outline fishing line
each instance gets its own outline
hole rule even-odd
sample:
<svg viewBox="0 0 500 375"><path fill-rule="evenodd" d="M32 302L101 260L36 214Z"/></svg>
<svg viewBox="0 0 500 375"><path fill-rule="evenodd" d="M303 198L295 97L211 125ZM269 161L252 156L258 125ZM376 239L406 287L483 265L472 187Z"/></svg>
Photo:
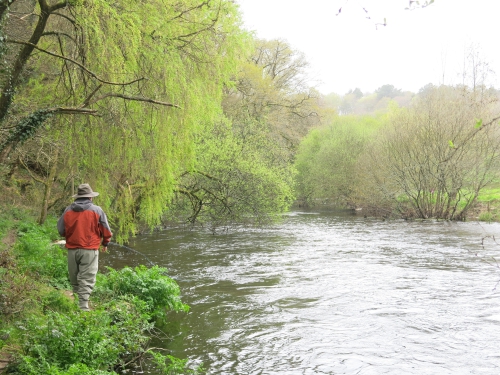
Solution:
<svg viewBox="0 0 500 375"><path fill-rule="evenodd" d="M149 259L146 255L138 251L127 246L123 245L113 242L109 242L109 244L115 245L119 247L122 247L128 250L136 253L140 255L146 259L152 266L156 266L158 264L156 264Z"/></svg>

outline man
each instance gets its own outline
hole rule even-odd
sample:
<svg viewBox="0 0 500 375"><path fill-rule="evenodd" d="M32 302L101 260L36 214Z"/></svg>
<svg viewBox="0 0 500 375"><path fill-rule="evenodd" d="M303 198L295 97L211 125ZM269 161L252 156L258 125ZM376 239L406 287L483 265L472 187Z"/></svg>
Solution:
<svg viewBox="0 0 500 375"><path fill-rule="evenodd" d="M78 186L78 193L74 195L75 201L69 206L65 210L62 216L58 220L57 227L60 235L65 237L66 243L69 275L74 294L78 296L80 310L89 311L89 297L95 285L98 268L98 261L99 249L102 243L102 251L106 253L112 234L105 213L99 206L94 205L92 201L94 197L100 194L93 191L89 184L82 184Z"/></svg>

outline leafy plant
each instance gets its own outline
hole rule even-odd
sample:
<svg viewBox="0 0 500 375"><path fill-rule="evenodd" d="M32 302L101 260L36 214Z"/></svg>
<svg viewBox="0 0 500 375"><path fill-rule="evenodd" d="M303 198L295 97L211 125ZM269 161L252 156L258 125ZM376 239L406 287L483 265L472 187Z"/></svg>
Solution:
<svg viewBox="0 0 500 375"><path fill-rule="evenodd" d="M141 352L149 339L147 332L152 328L152 324L143 319L143 314L137 309L135 304L124 300L118 300L92 312L82 313L64 314L56 312L49 312L44 316L30 317L22 328L23 333L21 341L22 351L16 367L21 374L38 374L57 373L62 370L68 370L76 364L86 365L88 369L101 370L109 370L118 364L125 368L125 363L130 361L131 356ZM76 371L74 366L72 371Z"/></svg>
<svg viewBox="0 0 500 375"><path fill-rule="evenodd" d="M187 360L180 359L169 355L163 355L160 353L155 352L151 354L153 358L153 363L157 370L159 370L162 375L169 375L178 374L193 375L201 373L203 370L202 366L195 369L191 369L187 367Z"/></svg>
<svg viewBox="0 0 500 375"><path fill-rule="evenodd" d="M33 222L28 222L20 224L18 231L18 240L15 246L15 253L18 258L18 265L21 270L28 270L32 273L47 280L50 285L60 288L64 288L68 289L70 287L67 274L67 263L64 249L51 243L59 237L56 231L55 218L47 221L44 225L39 225Z"/></svg>
<svg viewBox="0 0 500 375"><path fill-rule="evenodd" d="M134 296L142 301L146 303L146 308L153 318L164 318L167 310L180 311L188 311L189 307L181 302L180 297L180 290L178 284L172 279L166 276L167 269L156 266L151 268L141 265L133 269L125 266L120 272L108 267L109 274L103 275L98 275L98 282L94 295L109 300L121 296L129 295Z"/></svg>

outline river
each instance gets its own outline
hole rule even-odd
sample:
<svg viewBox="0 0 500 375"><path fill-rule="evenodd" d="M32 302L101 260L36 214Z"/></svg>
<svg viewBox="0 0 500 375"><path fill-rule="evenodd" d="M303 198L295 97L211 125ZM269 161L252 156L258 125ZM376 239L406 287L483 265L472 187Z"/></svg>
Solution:
<svg viewBox="0 0 500 375"><path fill-rule="evenodd" d="M193 365L203 363L207 374L297 375L322 374L412 374L417 375L500 374L500 285L500 271L494 259L500 257L500 223L426 221L422 222L393 221L365 218L344 213L295 211L285 215L282 223L264 229L244 228L215 235L203 230L171 229L134 238L129 245L158 265L168 268L169 274L181 287L183 301L192 307L189 313L174 314L166 330L172 335L170 340L154 343L169 349L175 357L188 358ZM100 265L118 268L148 263L143 256L113 245L110 254L103 254Z"/></svg>

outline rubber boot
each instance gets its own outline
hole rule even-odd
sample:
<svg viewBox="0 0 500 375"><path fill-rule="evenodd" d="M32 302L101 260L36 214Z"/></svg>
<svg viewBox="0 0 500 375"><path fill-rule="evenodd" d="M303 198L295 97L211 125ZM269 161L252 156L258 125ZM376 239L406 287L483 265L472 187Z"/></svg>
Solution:
<svg viewBox="0 0 500 375"><path fill-rule="evenodd" d="M89 301L87 300L79 300L79 306L82 311L90 311L89 305Z"/></svg>

